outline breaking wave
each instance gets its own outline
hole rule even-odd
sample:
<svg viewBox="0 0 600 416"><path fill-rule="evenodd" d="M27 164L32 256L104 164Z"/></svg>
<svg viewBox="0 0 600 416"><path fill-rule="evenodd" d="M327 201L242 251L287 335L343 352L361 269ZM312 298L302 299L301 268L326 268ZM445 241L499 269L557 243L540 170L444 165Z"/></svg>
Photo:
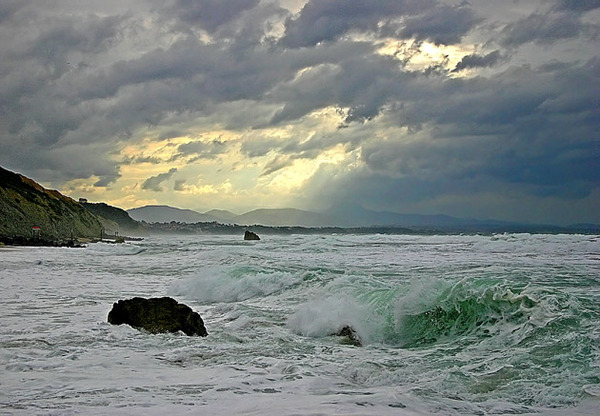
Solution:
<svg viewBox="0 0 600 416"><path fill-rule="evenodd" d="M220 267L204 268L201 273L178 281L171 285L169 290L172 295L186 296L203 303L236 302L276 294L303 282L306 272L294 272L275 270L266 270L250 267L231 266L229 267Z"/></svg>
<svg viewBox="0 0 600 416"><path fill-rule="evenodd" d="M429 279L425 281L414 281L406 287L397 288L356 290L353 294L346 293L328 294L300 305L288 321L288 326L297 334L313 337L327 336L346 326L351 326L365 343L381 343L406 348L417 348L439 343L471 343L495 337L497 342L515 344L539 333L545 327L558 321L571 325L577 325L576 312L567 307L556 308L557 304L572 305L572 300L560 299L561 295L538 292L528 286L515 288L504 282L495 282L485 279L467 279L454 283L439 279Z"/></svg>

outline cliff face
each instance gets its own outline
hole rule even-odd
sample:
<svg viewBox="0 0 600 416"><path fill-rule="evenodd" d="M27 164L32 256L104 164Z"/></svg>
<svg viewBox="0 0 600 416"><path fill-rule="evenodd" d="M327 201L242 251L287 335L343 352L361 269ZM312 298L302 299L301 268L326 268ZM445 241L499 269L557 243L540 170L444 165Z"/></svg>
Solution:
<svg viewBox="0 0 600 416"><path fill-rule="evenodd" d="M74 200L54 190L47 190L32 180L21 175L11 172L0 167L0 235L9 236L22 236L29 237L33 236L32 226L39 227L40 237L48 239L67 239L71 237L99 237L102 229L102 224L96 216Z"/></svg>

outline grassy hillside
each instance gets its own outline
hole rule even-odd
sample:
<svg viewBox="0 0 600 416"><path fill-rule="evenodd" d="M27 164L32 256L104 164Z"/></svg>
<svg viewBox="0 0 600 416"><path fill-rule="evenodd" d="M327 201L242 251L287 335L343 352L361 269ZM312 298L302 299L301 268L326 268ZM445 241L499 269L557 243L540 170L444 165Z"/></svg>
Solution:
<svg viewBox="0 0 600 416"><path fill-rule="evenodd" d="M87 209L99 217L104 226L106 234L113 234L117 232L122 235L135 236L147 236L148 234L147 230L139 223L130 217L130 216L125 210L103 203L83 203L82 205Z"/></svg>
<svg viewBox="0 0 600 416"><path fill-rule="evenodd" d="M32 180L21 175L11 172L0 167L0 235L29 237L33 235L32 226L40 227L40 237L47 239L67 239L71 237L99 237L102 229L102 224L96 216L72 199L54 190L47 190Z"/></svg>

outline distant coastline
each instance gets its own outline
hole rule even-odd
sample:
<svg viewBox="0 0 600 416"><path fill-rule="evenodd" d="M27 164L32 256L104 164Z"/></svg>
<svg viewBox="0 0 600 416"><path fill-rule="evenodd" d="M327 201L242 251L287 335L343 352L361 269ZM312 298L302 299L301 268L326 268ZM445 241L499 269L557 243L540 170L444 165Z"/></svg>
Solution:
<svg viewBox="0 0 600 416"><path fill-rule="evenodd" d="M135 208L127 211L104 203L90 203L84 198L77 201L54 190L47 190L29 178L0 168L0 245L71 247L80 247L85 243L98 241L119 242L151 235L172 234L229 234L242 236L247 229L264 235L275 234L285 235L300 234L402 234L423 235L524 233L539 234L600 234L600 224L579 224L563 227L554 225L534 224L523 224L492 220L464 219L443 215L402 214L370 211L358 206L343 207L341 211L332 210L322 213L293 209L259 209L240 215L221 210L212 210L204 214L167 206L154 206Z"/></svg>
<svg viewBox="0 0 600 416"><path fill-rule="evenodd" d="M283 226L225 224L214 222L183 223L174 221L162 223L141 223L147 229L150 235L171 234L175 235L180 234L186 235L193 234L243 234L245 230L251 230L260 234L277 234L282 235L305 234L384 234L433 235L468 234L490 235L506 233L555 234L576 234L593 235L600 234L600 229L593 227L572 228L566 227L535 225L530 226L524 225L476 227L408 227L385 226L347 227L331 227L327 226L321 227Z"/></svg>
<svg viewBox="0 0 600 416"><path fill-rule="evenodd" d="M239 215L227 211L214 209L204 213L162 205L153 205L126 210L132 218L142 223L150 233L237 233L247 228L262 228L263 233L289 234L294 233L385 233L434 234L475 233L492 234L501 233L596 234L600 233L600 224L575 224L564 226L548 224L532 224L493 220L469 219L453 217L446 215L404 214L366 210L360 206L333 207L326 212L316 212L289 208L279 209L258 209Z"/></svg>

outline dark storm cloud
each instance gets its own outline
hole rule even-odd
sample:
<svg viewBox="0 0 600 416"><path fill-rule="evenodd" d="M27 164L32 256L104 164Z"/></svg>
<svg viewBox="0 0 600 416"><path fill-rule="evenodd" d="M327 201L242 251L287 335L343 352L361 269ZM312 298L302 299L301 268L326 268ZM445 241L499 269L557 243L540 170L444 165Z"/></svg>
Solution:
<svg viewBox="0 0 600 416"><path fill-rule="evenodd" d="M89 108L85 109L66 97L71 93L65 94L61 89L62 79L72 71L77 71L75 62L71 63L69 57L77 55L81 56L105 53L119 36L123 18L116 16L103 17L91 16L81 20L62 16L45 18L40 10L28 7L36 5L30 2L19 2L20 8L1 21L0 32L2 39L12 39L11 42L0 42L3 58L0 62L0 125L3 129L0 140L9 158L8 164L30 171L43 170L49 173L43 176L48 180L65 180L71 178L99 176L97 186L104 186L119 178L118 168L102 156L111 147L101 142L86 151L79 145L78 140L69 141L69 135L94 117Z"/></svg>
<svg viewBox="0 0 600 416"><path fill-rule="evenodd" d="M422 91L428 99L414 104L414 116L426 113L426 119L436 127L430 132L423 130L415 136L420 139L401 144L393 140L375 140L363 146L362 158L370 169L380 175L395 177L406 176L431 183L451 181L476 181L482 184L504 183L527 188L527 192L532 195L577 199L589 196L600 183L600 171L597 167L598 145L600 138L600 109L597 98L600 93L600 61L593 60L579 66L562 65L545 67L538 70L523 68L506 71L493 80L463 81L447 81L437 85L429 91ZM436 95L436 91L446 97L441 105L435 104L441 97Z"/></svg>
<svg viewBox="0 0 600 416"><path fill-rule="evenodd" d="M454 44L460 42L461 38L471 30L481 19L477 17L467 2L457 6L453 6L442 4L438 4L434 7L426 8L419 15L408 18L399 33L403 38L414 38L419 41L429 40L436 44Z"/></svg>
<svg viewBox="0 0 600 416"><path fill-rule="evenodd" d="M156 192L160 192L164 190L161 186L162 183L168 180L177 172L178 168L171 168L168 172L159 174L155 176L149 178L144 181L142 185L142 189L155 191Z"/></svg>
<svg viewBox="0 0 600 416"><path fill-rule="evenodd" d="M282 45L293 48L313 46L321 42L333 41L348 33L361 32L378 33L382 35L398 34L402 37L420 40L431 40L435 43L449 44L458 42L463 35L470 31L479 20L468 5L450 6L432 0L414 1L386 0L375 2L364 0L310 0L296 17L287 18L285 35L281 40Z"/></svg>
<svg viewBox="0 0 600 416"><path fill-rule="evenodd" d="M273 97L285 102L285 106L273 116L272 123L275 124L300 118L317 109L329 106L349 109L345 122L360 121L365 121L377 116L384 105L389 101L390 97L403 92L414 76L406 72L398 71L398 62L389 57L368 53L342 57L336 64L325 64L313 67L291 82L284 84L273 93Z"/></svg>
<svg viewBox="0 0 600 416"><path fill-rule="evenodd" d="M387 20L395 16L400 16L403 11L412 8L406 6L404 1L396 1L382 0L375 7L372 2L364 0L351 1L345 0L310 0L306 4L297 16L288 18L285 25L285 34L281 41L281 45L294 48L312 46L324 41L331 41L352 30L367 31L375 31L379 22L383 20ZM424 7L433 3L430 1L424 1Z"/></svg>
<svg viewBox="0 0 600 416"><path fill-rule="evenodd" d="M581 201L598 191L598 153L600 66L594 37L599 35L598 1L570 1L542 2L537 9L515 6L497 18L494 3L453 4L435 0L309 0L294 13L273 2L203 0L72 2L0 1L0 164L47 181L95 178L96 186L105 187L120 179L120 165L162 162L152 155L126 156L118 152L128 144L137 145L142 138L200 137L197 141L178 146L175 157L180 163L216 158L238 149L245 158L268 158L261 174L274 174L302 159L316 159L325 150L337 147L361 156L360 170L321 171L304 190L322 202L335 193L339 199L366 198L387 207L444 197L458 201L463 196L499 188L505 196L528 195L533 203L547 197ZM381 55L380 48L396 44L412 45L411 56L418 57L428 42L456 47L440 50L449 54L442 61L420 64L401 54ZM235 131L242 138L235 143L205 140L202 134L211 129ZM146 180L144 189L158 190L175 172L170 171ZM339 126L319 126L333 110L339 113ZM275 132L281 126L293 132L288 136ZM174 185L181 190L186 182L178 178ZM344 187L327 193L336 182Z"/></svg>

